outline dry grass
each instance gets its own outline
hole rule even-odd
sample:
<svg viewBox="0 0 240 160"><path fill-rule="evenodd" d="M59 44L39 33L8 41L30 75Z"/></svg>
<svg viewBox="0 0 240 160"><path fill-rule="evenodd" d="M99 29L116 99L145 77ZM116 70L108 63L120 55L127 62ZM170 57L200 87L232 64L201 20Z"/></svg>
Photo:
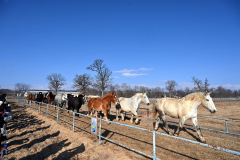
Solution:
<svg viewBox="0 0 240 160"><path fill-rule="evenodd" d="M46 117L46 113L41 112L41 114L38 113L38 108L34 111L29 109L25 109L20 106L15 106L13 111L14 119L9 125L9 154L4 157L8 159L94 159L149 159L105 140L101 140L104 145L98 145L98 141L97 137L77 128L75 133L72 132L72 125L60 120L58 125L55 118L49 115L48 120ZM170 138L164 136L156 135L157 153L157 157L161 159L239 159L239 156L193 144ZM124 144L130 147L152 155L152 134L147 132L113 124L102 123L102 135L116 141ZM206 130L202 130L203 134L210 145L222 147L233 150L239 151L240 140L240 136L235 136ZM236 119L240 117L240 103L233 102L215 104L219 112L212 114L205 109L199 109L199 114L202 115L226 118ZM221 130L225 130L225 122L223 121L209 119L203 118L199 118L199 126ZM192 126L185 126L182 132L180 133L180 137L198 141L197 134ZM82 126L85 130L90 131L90 118L81 116L76 118L75 122L77 126ZM146 128L152 130L154 121L141 118L140 124L136 126L143 128ZM240 134L240 127L239 123L229 123L229 131ZM60 113L60 117L72 123L73 116L62 110ZM167 119L173 123L169 123L170 129L176 130L178 123L177 119L172 119L168 117ZM158 131L166 133L165 128L161 123ZM49 112L56 115L57 111L53 108L49 107ZM120 121L120 123L129 124L130 116L128 116L125 121ZM139 110L140 115L147 116L146 110ZM115 115L111 115L109 119L116 121ZM150 108L152 107L141 104L141 108ZM86 111L83 106L81 113L86 114ZM46 106L44 105L40 108L46 111ZM186 124L191 124L191 121L186 121ZM112 112L116 109L112 108Z"/></svg>

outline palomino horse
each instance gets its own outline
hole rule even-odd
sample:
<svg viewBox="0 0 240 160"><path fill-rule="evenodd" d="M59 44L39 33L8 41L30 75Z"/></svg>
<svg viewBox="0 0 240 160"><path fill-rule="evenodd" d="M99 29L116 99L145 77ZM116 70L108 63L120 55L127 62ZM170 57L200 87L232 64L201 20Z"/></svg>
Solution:
<svg viewBox="0 0 240 160"><path fill-rule="evenodd" d="M107 93L104 97L100 98L91 98L88 103L88 116L91 111L92 113L92 109L96 110L95 111L102 111L104 113L106 121L107 120L109 120L108 117L111 105L110 106L111 102L112 102L116 104L118 104L118 100L116 96L116 93L114 92L110 93ZM97 112L96 113L96 118L97 116Z"/></svg>
<svg viewBox="0 0 240 160"><path fill-rule="evenodd" d="M198 93L192 93L182 98L183 99L165 98L157 99L154 106L153 107L153 116L154 118L158 112L159 116L155 124L155 130L157 130L160 119L162 120L166 127L168 132L171 136L172 133L168 127L165 115L167 115L171 117L180 119L179 127L178 128L174 135L179 137L179 134L186 120L190 118L196 130L201 142L206 143L206 141L201 132L200 128L198 124L197 115L197 108L201 105L207 109L212 113L215 113L217 110L210 96L210 92L208 93L196 92Z"/></svg>
<svg viewBox="0 0 240 160"><path fill-rule="evenodd" d="M147 93L136 93L135 95L130 98L126 98L120 97L119 100L120 104L118 105L116 105L116 118L117 122L119 120L118 115L120 110L121 112L121 116L123 121L124 121L124 117L123 112L131 112L132 114L132 118L131 116L130 122L133 123L133 116L135 116L137 117L135 123L136 124L138 124L139 120L138 118L139 118L137 111L139 107L140 102L143 102L147 104L148 105L150 104L149 100L146 94Z"/></svg>

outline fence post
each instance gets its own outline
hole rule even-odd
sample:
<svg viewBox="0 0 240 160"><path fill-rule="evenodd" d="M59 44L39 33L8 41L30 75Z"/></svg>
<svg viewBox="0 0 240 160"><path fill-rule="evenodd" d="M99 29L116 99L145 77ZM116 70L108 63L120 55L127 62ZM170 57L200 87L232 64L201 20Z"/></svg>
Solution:
<svg viewBox="0 0 240 160"><path fill-rule="evenodd" d="M29 102L30 106L30 111L31 109L31 101Z"/></svg>
<svg viewBox="0 0 240 160"><path fill-rule="evenodd" d="M47 119L48 117L48 103L47 105Z"/></svg>
<svg viewBox="0 0 240 160"><path fill-rule="evenodd" d="M149 109L147 107L147 115L149 121Z"/></svg>
<svg viewBox="0 0 240 160"><path fill-rule="evenodd" d="M75 130L75 112L73 112L73 133Z"/></svg>
<svg viewBox="0 0 240 160"><path fill-rule="evenodd" d="M227 120L225 120L226 130L226 134L230 133L228 131Z"/></svg>
<svg viewBox="0 0 240 160"><path fill-rule="evenodd" d="M41 111L41 103L37 103L39 104L39 115Z"/></svg>
<svg viewBox="0 0 240 160"><path fill-rule="evenodd" d="M100 117L100 119L99 132L99 145L101 145L101 121L102 121ZM125 111L125 113L126 113L126 112Z"/></svg>
<svg viewBox="0 0 240 160"><path fill-rule="evenodd" d="M153 130L153 160L156 160L156 132L157 131Z"/></svg>
<svg viewBox="0 0 240 160"><path fill-rule="evenodd" d="M57 122L58 124L59 112L59 107L56 108L58 108L57 113Z"/></svg>
<svg viewBox="0 0 240 160"><path fill-rule="evenodd" d="M35 103L36 105L35 101L33 101L34 105L34 112L35 110Z"/></svg>

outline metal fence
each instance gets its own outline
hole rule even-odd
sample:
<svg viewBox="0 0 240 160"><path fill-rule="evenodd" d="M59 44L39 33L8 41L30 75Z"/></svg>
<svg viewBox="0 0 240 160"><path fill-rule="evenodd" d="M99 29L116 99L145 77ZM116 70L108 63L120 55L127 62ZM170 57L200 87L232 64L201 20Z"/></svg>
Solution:
<svg viewBox="0 0 240 160"><path fill-rule="evenodd" d="M224 118L213 117L207 116L198 115L198 117L202 117L212 119L224 120L225 122L225 131L223 131L207 128L203 127L199 127L202 129L214 131L223 133L228 134L230 134L240 136L240 134L231 132L229 132L228 127L228 121L239 122L240 122L240 120L236 120ZM156 119L149 116L150 112L151 110L152 112L152 109L144 108L138 108L141 109L147 110L147 117L141 117L143 118L147 118L148 120L150 119L154 120ZM167 122L176 123L176 122L171 121L167 121ZM183 124L186 125L188 124ZM191 126L193 125L188 125Z"/></svg>
<svg viewBox="0 0 240 160"><path fill-rule="evenodd" d="M155 159L159 159L156 156L156 134L157 134L173 138L184 141L210 148L214 148L213 149L222 151L227 152L233 154L240 155L240 152L231 150L225 148L213 146L195 141L179 137L173 136L171 136L167 134L155 131L156 130L150 130L142 128L124 124L116 122L105 120L100 118L96 118L99 120L99 132L98 136L99 140L99 145L101 145L101 138L102 138L111 142L119 145L133 151L145 156L148 157ZM102 121L109 122L127 127L131 127L132 128L141 130L149 132L153 134L153 155L149 155L145 153L134 149L120 143L112 140L108 138L101 135ZM90 132L90 131L75 125L75 116L76 114L87 117L91 118L92 117L84 114L83 114L70 111L69 112L73 113L73 121L72 123L65 120L59 117L59 110L63 108L48 104L44 104L47 105L47 111L41 111L41 105L45 103L34 102L33 100L34 106L34 111L37 109L36 104L38 104L38 109L39 113L42 112L40 111L45 112L47 117L48 117L49 114L57 118L57 124L59 119L64 121L69 124L73 126L73 132L75 131L75 127L77 127L85 131ZM50 107L48 106L57 108L57 114L56 116L48 112L48 108ZM21 105L25 106L25 103L28 102L26 99L21 98L16 101ZM32 103L33 102L29 101L26 106L32 109Z"/></svg>

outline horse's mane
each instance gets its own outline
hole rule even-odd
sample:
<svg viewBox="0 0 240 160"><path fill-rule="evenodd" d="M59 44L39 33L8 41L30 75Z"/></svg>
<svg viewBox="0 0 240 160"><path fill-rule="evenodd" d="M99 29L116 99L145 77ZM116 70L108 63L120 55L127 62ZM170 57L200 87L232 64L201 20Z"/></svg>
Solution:
<svg viewBox="0 0 240 160"><path fill-rule="evenodd" d="M182 98L181 101L198 101L204 99L205 96L204 93L200 92L195 92L197 93L192 93Z"/></svg>
<svg viewBox="0 0 240 160"><path fill-rule="evenodd" d="M135 95L131 97L131 100L135 99L137 96L142 95L144 94L142 93L136 93Z"/></svg>
<svg viewBox="0 0 240 160"><path fill-rule="evenodd" d="M109 92L111 93L108 93L101 98L104 98L110 96L112 96L112 93L114 92Z"/></svg>

